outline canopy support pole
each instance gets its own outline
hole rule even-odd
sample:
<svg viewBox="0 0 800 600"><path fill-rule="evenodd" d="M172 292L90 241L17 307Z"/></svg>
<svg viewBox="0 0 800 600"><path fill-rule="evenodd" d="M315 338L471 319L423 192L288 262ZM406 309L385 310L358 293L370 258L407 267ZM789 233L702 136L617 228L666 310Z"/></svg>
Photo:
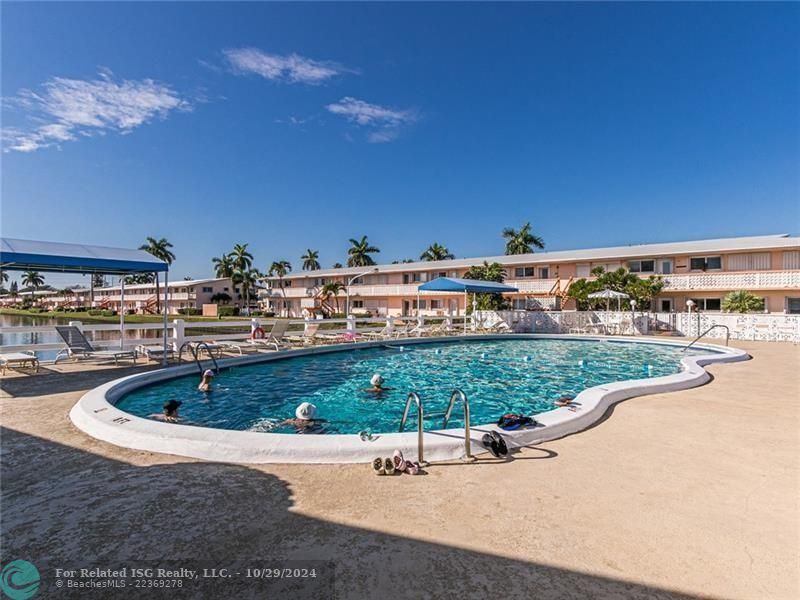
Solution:
<svg viewBox="0 0 800 600"><path fill-rule="evenodd" d="M125 324L125 278L123 274L120 280L121 291L120 296L120 350L124 350Z"/></svg>
<svg viewBox="0 0 800 600"><path fill-rule="evenodd" d="M465 335L467 332L467 315L468 297L468 293L466 288L465 286L464 294L464 298L465 304L464 311L463 330Z"/></svg>
<svg viewBox="0 0 800 600"><path fill-rule="evenodd" d="M168 338L167 334L168 328L168 271L165 271L164 292L164 303L163 326L163 345L162 366L167 367L167 354ZM158 278L158 273L156 273L156 278Z"/></svg>
<svg viewBox="0 0 800 600"><path fill-rule="evenodd" d="M420 312L420 294L419 285L417 288L417 297L416 314L415 316L419 317L421 313Z"/></svg>

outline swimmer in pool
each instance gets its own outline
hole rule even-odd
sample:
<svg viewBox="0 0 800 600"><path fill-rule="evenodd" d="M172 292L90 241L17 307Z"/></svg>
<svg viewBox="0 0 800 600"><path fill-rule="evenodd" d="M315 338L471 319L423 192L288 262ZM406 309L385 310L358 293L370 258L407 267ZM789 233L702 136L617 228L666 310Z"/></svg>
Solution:
<svg viewBox="0 0 800 600"><path fill-rule="evenodd" d="M294 419L288 419L280 423L279 426L290 426L295 427L297 433L302 433L306 432L310 433L323 432L320 424L325 422L325 420L315 418L317 410L316 406L308 402L302 402L296 409Z"/></svg>
<svg viewBox="0 0 800 600"><path fill-rule="evenodd" d="M377 395L383 394L382 393L390 390L393 388L385 387L383 386L384 380L380 374L376 373L372 376L370 382L372 386L364 391Z"/></svg>
<svg viewBox="0 0 800 600"><path fill-rule="evenodd" d="M201 381L198 386L198 390L204 392L211 392L211 381L214 376L214 372L208 368L202 375Z"/></svg>
<svg viewBox="0 0 800 600"><path fill-rule="evenodd" d="M178 410L182 403L181 401L170 399L163 406L163 414L158 414L150 415L150 418L167 422L174 423L178 422L179 418Z"/></svg>

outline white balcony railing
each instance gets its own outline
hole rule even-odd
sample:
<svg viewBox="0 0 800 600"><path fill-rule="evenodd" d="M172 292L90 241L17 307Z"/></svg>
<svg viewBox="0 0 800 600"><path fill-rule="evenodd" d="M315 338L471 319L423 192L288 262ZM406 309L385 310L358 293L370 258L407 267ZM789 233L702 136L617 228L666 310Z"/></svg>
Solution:
<svg viewBox="0 0 800 600"><path fill-rule="evenodd" d="M735 272L662 275L665 291L728 290L750 289L754 290L773 289L785 289L800 288L800 271L763 271L759 272Z"/></svg>

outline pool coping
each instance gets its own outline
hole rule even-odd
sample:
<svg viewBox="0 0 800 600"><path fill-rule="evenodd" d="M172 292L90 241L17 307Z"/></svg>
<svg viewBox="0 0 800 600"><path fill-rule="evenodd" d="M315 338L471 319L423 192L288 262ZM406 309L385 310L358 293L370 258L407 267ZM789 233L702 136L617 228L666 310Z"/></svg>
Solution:
<svg viewBox="0 0 800 600"><path fill-rule="evenodd" d="M121 447L220 462L243 463L366 463L377 457L389 457L395 449L401 449L406 457L415 461L417 455L417 431L376 434L373 441L365 441L357 434L311 435L293 435L219 429L166 423L139 417L116 408L113 404L125 394L143 386L197 372L194 362L116 379L89 391L74 405L69 414L74 426L91 436ZM486 452L481 442L482 436L491 431L500 431L510 448L538 444L585 430L601 419L611 405L636 396L689 389L706 383L712 378L703 367L708 364L733 362L750 359L749 354L739 349L711 344L695 344L695 348L711 350L713 354L683 357L680 362L683 368L681 372L661 377L621 381L588 388L575 397L576 412L564 407L536 415L539 426L515 431L503 431L492 423L471 426L470 437L473 455ZM394 344L407 345L466 340L523 339L555 339L653 344L683 347L687 342L641 336L633 337L554 334L508 334L501 334L391 339ZM220 369L303 356L386 345L387 341L380 341L338 344L223 359L218 361ZM424 458L430 462L464 458L464 429L427 430L424 434Z"/></svg>

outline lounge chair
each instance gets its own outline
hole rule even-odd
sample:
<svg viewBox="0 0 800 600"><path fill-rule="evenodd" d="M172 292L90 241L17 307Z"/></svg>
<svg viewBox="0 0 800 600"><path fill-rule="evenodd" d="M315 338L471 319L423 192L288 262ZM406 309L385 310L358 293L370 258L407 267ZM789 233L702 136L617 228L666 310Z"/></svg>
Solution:
<svg viewBox="0 0 800 600"><path fill-rule="evenodd" d="M137 354L145 356L148 360L160 361L164 358L164 349L163 345L138 345L136 349ZM172 358L174 355L174 351L171 344L167 345L166 355L168 359Z"/></svg>
<svg viewBox="0 0 800 600"><path fill-rule="evenodd" d="M13 353L6 353L0 354L0 367L2 367L2 374L5 375L7 368L15 365L22 367L29 363L36 373L39 369L39 360L33 353L21 352L15 352Z"/></svg>
<svg viewBox="0 0 800 600"><path fill-rule="evenodd" d="M113 359L116 366L119 359L132 359L135 365L137 354L135 350L96 350L78 328L74 326L56 326L55 329L67 346L67 347L58 352L53 363L56 364L61 359L67 357L77 360L82 359Z"/></svg>
<svg viewBox="0 0 800 600"><path fill-rule="evenodd" d="M248 343L252 344L257 347L272 348L277 351L282 349L286 349L290 347L285 335L290 325L289 320L279 320L274 322L270 331L262 338L251 339Z"/></svg>
<svg viewBox="0 0 800 600"><path fill-rule="evenodd" d="M318 332L320 325L319 323L308 323L305 328L302 335L298 335L286 336L286 340L291 344L304 346L315 345L318 343L325 343L333 339L335 340L337 336L323 334L319 334Z"/></svg>
<svg viewBox="0 0 800 600"><path fill-rule="evenodd" d="M393 333L393 327L387 324L379 330L375 331L365 331L361 332L362 336L367 339L374 340L386 339L392 337Z"/></svg>

